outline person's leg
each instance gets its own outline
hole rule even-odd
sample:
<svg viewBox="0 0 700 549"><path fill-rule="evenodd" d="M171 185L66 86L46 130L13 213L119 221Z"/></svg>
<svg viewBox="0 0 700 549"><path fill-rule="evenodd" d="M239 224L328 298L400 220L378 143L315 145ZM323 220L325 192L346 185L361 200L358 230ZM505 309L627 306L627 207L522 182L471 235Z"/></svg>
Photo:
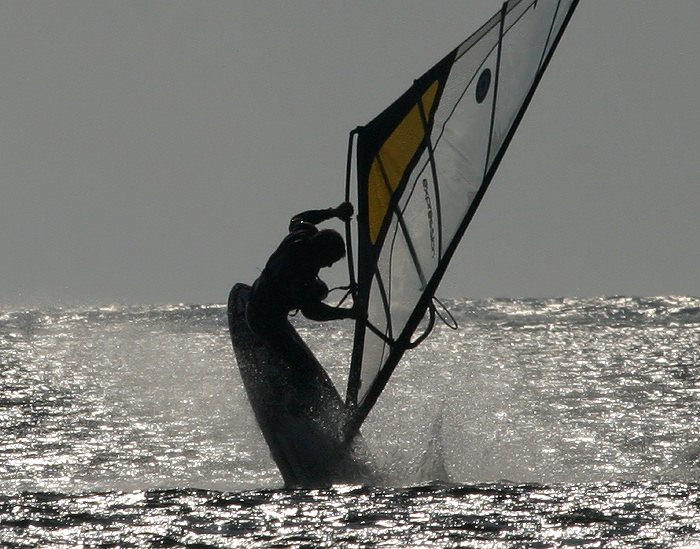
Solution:
<svg viewBox="0 0 700 549"><path fill-rule="evenodd" d="M296 332L286 317L280 317L269 315L259 315L255 309L249 307L246 316L247 322L250 328L256 335L284 357L291 367L301 375L307 372L315 370L316 359Z"/></svg>

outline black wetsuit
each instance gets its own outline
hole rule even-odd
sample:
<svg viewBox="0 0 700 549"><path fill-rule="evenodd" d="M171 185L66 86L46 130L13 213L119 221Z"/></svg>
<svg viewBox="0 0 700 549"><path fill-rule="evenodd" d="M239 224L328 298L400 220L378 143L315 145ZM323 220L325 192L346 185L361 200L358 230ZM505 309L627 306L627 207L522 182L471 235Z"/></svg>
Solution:
<svg viewBox="0 0 700 549"><path fill-rule="evenodd" d="M310 240L318 231L314 223L330 218L326 211L313 210L296 215L291 221L288 234L269 259L259 278L255 281L246 311L246 319L251 330L268 344L282 354L293 366L303 368L306 363L315 359L289 322L288 316L291 311L299 310L308 318L315 320L332 320L351 317L349 310L329 306L322 302L328 292L327 286L318 278L319 268L313 257L313 251Z"/></svg>

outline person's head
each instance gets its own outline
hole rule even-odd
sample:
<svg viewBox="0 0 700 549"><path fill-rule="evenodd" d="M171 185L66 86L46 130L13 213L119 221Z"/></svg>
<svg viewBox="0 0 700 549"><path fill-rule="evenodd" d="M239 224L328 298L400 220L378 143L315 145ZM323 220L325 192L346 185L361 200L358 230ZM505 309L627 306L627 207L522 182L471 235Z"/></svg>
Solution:
<svg viewBox="0 0 700 549"><path fill-rule="evenodd" d="M345 256L345 246L343 237L336 231L332 229L323 229L314 235L311 240L313 248L314 257L320 267L328 267Z"/></svg>

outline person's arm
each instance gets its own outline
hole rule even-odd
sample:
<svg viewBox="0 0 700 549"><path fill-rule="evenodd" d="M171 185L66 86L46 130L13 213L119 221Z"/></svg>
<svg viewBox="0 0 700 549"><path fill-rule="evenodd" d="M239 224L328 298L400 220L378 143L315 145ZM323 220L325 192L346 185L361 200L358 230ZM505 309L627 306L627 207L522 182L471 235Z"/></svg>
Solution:
<svg viewBox="0 0 700 549"><path fill-rule="evenodd" d="M325 321L355 318L355 314L353 309L338 307L333 307L326 304L321 301L313 300L308 300L302 305L301 310L302 314L308 319L318 321Z"/></svg>
<svg viewBox="0 0 700 549"><path fill-rule="evenodd" d="M297 214L291 219L289 227L290 232L296 226L301 223L308 223L314 225L324 222L333 218L337 218L343 221L349 221L353 213L353 208L351 204L347 202L344 202L337 207L320 210L310 210Z"/></svg>

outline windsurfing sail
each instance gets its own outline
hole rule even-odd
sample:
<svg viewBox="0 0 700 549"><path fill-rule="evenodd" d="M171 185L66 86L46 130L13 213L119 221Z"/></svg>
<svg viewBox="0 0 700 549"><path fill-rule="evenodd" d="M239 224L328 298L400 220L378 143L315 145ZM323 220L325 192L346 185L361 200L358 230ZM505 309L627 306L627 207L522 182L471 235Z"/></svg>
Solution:
<svg viewBox="0 0 700 549"><path fill-rule="evenodd" d="M406 350L419 343L431 328L435 317L434 295L459 242L484 195L579 0L510 0L483 26L418 79L403 95L365 126L356 129L350 134L346 196L356 198L357 221L347 226L350 277L355 303L366 311L366 319L356 321L346 402L349 412L347 436L351 438L369 413ZM354 177L357 182L354 196L350 183ZM416 333L427 314L427 326Z"/></svg>

